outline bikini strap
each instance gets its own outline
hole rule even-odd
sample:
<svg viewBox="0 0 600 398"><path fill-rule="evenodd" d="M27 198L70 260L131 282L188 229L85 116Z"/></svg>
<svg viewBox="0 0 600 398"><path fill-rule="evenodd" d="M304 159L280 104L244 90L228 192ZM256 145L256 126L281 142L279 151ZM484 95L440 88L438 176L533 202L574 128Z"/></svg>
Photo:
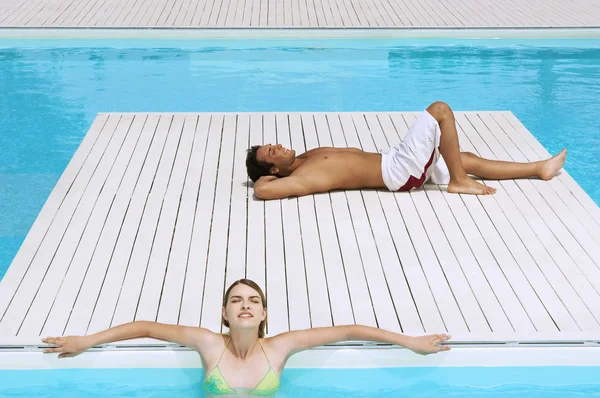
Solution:
<svg viewBox="0 0 600 398"><path fill-rule="evenodd" d="M230 336L220 356L216 366L215 367L219 364L227 348L230 341L231 341L231 337Z"/></svg>
<svg viewBox="0 0 600 398"><path fill-rule="evenodd" d="M260 344L262 350L265 356L265 358L266 358L270 368L272 368L272 366L271 365L268 357L265 350L260 338L258 340Z"/></svg>

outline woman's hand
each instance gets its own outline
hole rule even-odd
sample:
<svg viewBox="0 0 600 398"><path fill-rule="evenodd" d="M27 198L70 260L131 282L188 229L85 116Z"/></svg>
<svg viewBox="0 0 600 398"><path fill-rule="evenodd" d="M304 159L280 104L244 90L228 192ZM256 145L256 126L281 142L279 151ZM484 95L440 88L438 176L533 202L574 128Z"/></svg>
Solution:
<svg viewBox="0 0 600 398"><path fill-rule="evenodd" d="M431 335L421 336L415 337L411 337L409 341L405 346L416 353L424 355L450 350L451 346L441 346L440 343L449 339L450 339L450 336L445 334L435 334Z"/></svg>
<svg viewBox="0 0 600 398"><path fill-rule="evenodd" d="M58 347L46 349L43 353L60 353L57 358L73 357L80 354L92 346L88 342L86 336L69 336L67 337L48 337L41 339L44 343L57 345Z"/></svg>

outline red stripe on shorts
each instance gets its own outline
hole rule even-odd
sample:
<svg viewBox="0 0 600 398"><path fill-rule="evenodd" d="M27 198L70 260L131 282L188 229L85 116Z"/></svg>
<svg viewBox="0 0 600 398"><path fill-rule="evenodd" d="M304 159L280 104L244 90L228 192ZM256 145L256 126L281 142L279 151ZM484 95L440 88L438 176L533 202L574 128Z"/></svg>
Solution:
<svg viewBox="0 0 600 398"><path fill-rule="evenodd" d="M422 186L425 181L426 175L427 170L431 165L433 161L435 152L433 152L428 162L425 166L423 174L418 178L411 175L407 181L398 191L408 191L414 188L418 188Z"/></svg>

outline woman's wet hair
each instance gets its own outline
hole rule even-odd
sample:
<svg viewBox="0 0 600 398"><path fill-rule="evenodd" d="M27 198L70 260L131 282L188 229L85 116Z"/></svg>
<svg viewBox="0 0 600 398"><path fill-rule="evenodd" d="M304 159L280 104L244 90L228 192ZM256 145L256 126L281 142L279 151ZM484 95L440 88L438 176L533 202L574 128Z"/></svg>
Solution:
<svg viewBox="0 0 600 398"><path fill-rule="evenodd" d="M231 290L237 285L242 284L250 287L258 292L262 303L262 307L266 309L267 305L265 296L261 288L253 281L249 279L241 279L232 283L225 293L223 297L223 308L227 307L227 304ZM258 333L258 337L262 339L265 335L265 330L267 321L267 317L259 324ZM227 327L229 327L229 323L222 315L222 324Z"/></svg>
<svg viewBox="0 0 600 398"><path fill-rule="evenodd" d="M270 169L275 166L267 162L261 161L257 159L257 152L261 145L256 145L247 150L247 154L246 163L247 173L250 179L255 182L261 177L271 175Z"/></svg>

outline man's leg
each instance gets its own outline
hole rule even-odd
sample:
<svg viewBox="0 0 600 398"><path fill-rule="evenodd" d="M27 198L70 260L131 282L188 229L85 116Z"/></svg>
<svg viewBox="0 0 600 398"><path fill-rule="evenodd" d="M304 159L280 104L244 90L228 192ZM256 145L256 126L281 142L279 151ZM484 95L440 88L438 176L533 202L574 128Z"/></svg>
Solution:
<svg viewBox="0 0 600 398"><path fill-rule="evenodd" d="M499 161L490 160L479 157L472 153L466 152L461 152L461 160L466 173L474 175L486 179L494 180L535 177L545 180L553 178L564 165L566 158L566 151L564 148L560 153L551 158L541 161L527 163L523 163Z"/></svg>
<svg viewBox="0 0 600 398"><path fill-rule="evenodd" d="M459 146L454 115L452 111L448 105L442 102L435 102L426 109L437 121L441 130L441 134L439 150L442 155L450 173L450 181L448 187L448 192L454 193L475 194L492 194L496 192L495 188L486 186L470 178L462 163L462 157Z"/></svg>

